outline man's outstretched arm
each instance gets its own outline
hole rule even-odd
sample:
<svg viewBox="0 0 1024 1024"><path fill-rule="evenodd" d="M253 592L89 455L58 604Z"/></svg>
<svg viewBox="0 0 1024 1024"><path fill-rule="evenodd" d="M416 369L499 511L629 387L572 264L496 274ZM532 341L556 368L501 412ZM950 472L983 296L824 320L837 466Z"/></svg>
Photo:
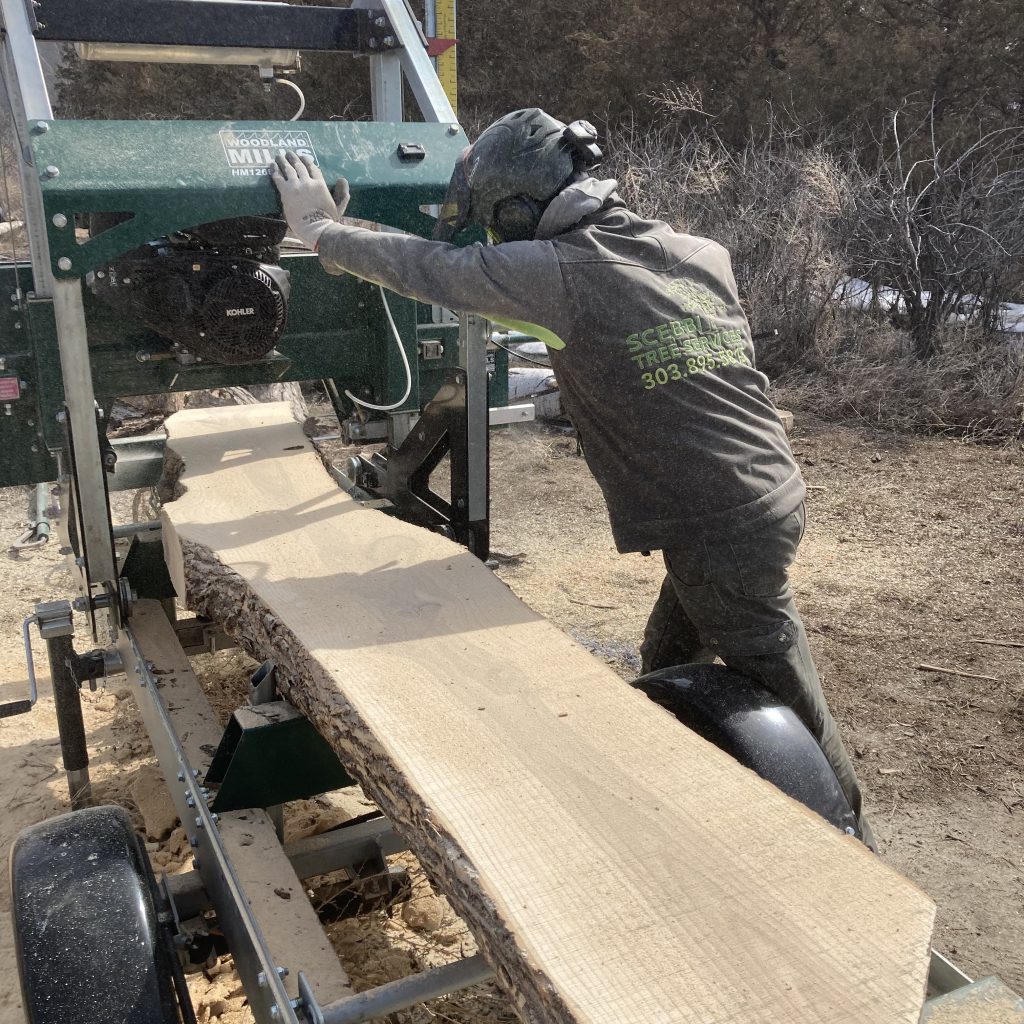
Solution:
<svg viewBox="0 0 1024 1024"><path fill-rule="evenodd" d="M540 326L557 335L561 334L566 306L564 286L556 254L550 242L516 242L493 246L474 245L463 248L397 233L380 232L336 223L347 202L347 184L340 181L333 198L318 167L291 154L278 158L272 177L282 197L285 215L293 233L317 252L330 272L347 272L403 295L456 310L478 314L503 322Z"/></svg>

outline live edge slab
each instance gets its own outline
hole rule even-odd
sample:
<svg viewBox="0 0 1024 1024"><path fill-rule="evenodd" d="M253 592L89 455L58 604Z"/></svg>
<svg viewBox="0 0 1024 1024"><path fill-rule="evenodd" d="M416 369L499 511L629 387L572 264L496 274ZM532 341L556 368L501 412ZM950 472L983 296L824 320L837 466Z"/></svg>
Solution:
<svg viewBox="0 0 1024 1024"><path fill-rule="evenodd" d="M176 498L163 506L165 550L178 592L193 609L216 620L258 657L275 659L284 695L314 721L350 770L410 843L435 883L464 918L524 1021L600 1024L916 1024L924 998L934 907L925 895L876 857L688 730L522 602L474 556L447 539L359 505L336 487L285 403L184 411L166 421Z"/></svg>

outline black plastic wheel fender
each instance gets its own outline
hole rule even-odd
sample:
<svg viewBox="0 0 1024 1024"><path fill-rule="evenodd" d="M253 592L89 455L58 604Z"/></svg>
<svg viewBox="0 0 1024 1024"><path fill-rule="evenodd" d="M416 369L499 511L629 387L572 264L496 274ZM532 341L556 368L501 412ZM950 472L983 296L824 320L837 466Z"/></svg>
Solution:
<svg viewBox="0 0 1024 1024"><path fill-rule="evenodd" d="M861 839L858 823L831 764L810 731L794 711L763 686L725 666L701 664L662 669L638 678L632 684L694 731L840 829Z"/></svg>
<svg viewBox="0 0 1024 1024"><path fill-rule="evenodd" d="M159 933L151 867L126 813L120 808L106 806L75 811L28 828L15 839L10 858L13 924L24 1007L29 1024L176 1024L180 1021L168 953Z"/></svg>

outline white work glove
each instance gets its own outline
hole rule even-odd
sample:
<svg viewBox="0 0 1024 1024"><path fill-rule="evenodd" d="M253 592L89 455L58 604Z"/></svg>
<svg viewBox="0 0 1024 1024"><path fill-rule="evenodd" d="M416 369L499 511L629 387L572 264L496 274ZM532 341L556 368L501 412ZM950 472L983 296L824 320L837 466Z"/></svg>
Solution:
<svg viewBox="0 0 1024 1024"><path fill-rule="evenodd" d="M336 183L333 196L327 186L320 169L308 156L301 156L289 151L276 157L270 176L281 197L284 214L292 234L311 249L315 249L323 231L342 216L349 201L349 185L343 177Z"/></svg>

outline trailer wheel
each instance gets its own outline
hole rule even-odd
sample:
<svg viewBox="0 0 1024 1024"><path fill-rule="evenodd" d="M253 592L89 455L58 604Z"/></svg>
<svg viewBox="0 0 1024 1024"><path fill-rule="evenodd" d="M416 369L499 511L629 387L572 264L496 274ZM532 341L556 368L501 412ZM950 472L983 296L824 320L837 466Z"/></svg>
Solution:
<svg viewBox="0 0 1024 1024"><path fill-rule="evenodd" d="M632 685L674 715L678 720L844 832L862 839L856 818L831 765L815 738L795 712L767 689L746 676L722 665L688 664L652 672L635 680Z"/></svg>
<svg viewBox="0 0 1024 1024"><path fill-rule="evenodd" d="M15 840L11 852L12 915L24 1009L30 1024L174 1024L180 1021L170 951L157 917L156 889L149 861L124 809L106 806L77 810L26 829Z"/></svg>

